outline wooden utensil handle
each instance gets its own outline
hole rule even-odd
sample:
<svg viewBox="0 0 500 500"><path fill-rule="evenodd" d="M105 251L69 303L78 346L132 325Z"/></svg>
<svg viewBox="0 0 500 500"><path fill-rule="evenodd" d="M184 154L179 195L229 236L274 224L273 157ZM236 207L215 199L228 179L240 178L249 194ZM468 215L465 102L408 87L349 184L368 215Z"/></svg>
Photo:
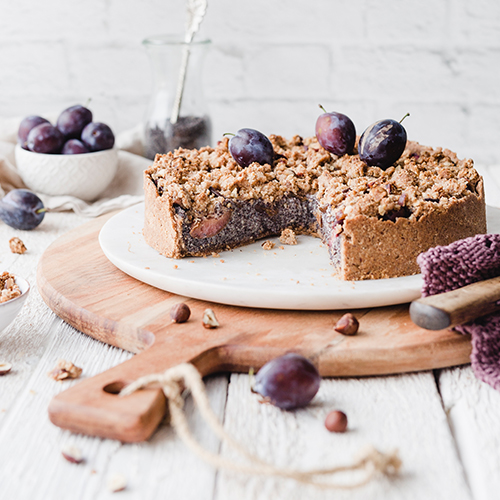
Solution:
<svg viewBox="0 0 500 500"><path fill-rule="evenodd" d="M500 310L500 276L488 280L480 281L452 291L419 299L411 303L410 310L410 316L413 322L419 326L431 330L439 330L470 321L474 319Z"/></svg>

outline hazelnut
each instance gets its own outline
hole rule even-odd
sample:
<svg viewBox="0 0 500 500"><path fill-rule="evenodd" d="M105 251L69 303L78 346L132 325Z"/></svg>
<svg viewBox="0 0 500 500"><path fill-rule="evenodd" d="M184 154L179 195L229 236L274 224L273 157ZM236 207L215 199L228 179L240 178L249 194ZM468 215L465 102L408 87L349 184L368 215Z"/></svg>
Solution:
<svg viewBox="0 0 500 500"><path fill-rule="evenodd" d="M328 431L333 432L338 432L342 433L346 431L348 422L346 414L338 410L333 411L329 412L325 419L325 426Z"/></svg>
<svg viewBox="0 0 500 500"><path fill-rule="evenodd" d="M3 375L4 375L10 372L12 368L12 364L7 362L0 362L0 376Z"/></svg>
<svg viewBox="0 0 500 500"><path fill-rule="evenodd" d="M210 309L206 309L203 314L203 320L202 318L203 325L205 328L210 329L216 328L220 326L217 320L214 312Z"/></svg>
<svg viewBox="0 0 500 500"><path fill-rule="evenodd" d="M182 323L187 322L190 316L191 312L189 307L184 303L177 303L171 308L170 315L172 322L178 323Z"/></svg>
<svg viewBox="0 0 500 500"><path fill-rule="evenodd" d="M344 335L355 335L357 332L359 327L359 323L355 316L350 313L346 313L339 319L334 328L338 332Z"/></svg>
<svg viewBox="0 0 500 500"><path fill-rule="evenodd" d="M82 462L83 458L81 450L75 446L71 445L66 445L61 451L61 452L63 456L68 462L78 464Z"/></svg>
<svg viewBox="0 0 500 500"><path fill-rule="evenodd" d="M126 488L127 484L127 480L126 479L123 475L119 474L113 474L115 475L111 476L108 482L107 487L108 485L108 490L112 492L117 492L122 491Z"/></svg>

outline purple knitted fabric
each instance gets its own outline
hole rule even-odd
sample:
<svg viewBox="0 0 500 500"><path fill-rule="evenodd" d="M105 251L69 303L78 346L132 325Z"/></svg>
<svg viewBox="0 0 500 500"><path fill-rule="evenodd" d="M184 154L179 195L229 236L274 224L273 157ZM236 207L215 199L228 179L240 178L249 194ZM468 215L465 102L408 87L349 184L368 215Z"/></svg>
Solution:
<svg viewBox="0 0 500 500"><path fill-rule="evenodd" d="M419 255L417 260L422 272L424 283L422 290L422 295L427 296L450 291L478 281L500 276L500 234L490 234L476 236L455 242L447 246L439 246ZM471 363L475 376L500 391L500 313L495 313L469 323L454 328L461 333L470 334L472 338L472 346Z"/></svg>

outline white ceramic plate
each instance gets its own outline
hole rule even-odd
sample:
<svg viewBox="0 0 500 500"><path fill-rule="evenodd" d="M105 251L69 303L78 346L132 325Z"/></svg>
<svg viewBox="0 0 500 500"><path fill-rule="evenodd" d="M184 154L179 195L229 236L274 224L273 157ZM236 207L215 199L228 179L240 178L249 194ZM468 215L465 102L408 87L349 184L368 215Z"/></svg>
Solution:
<svg viewBox="0 0 500 500"><path fill-rule="evenodd" d="M421 275L398 278L352 282L344 282L333 277L327 249L318 238L302 235L298 236L298 244L294 246L280 245L278 238L268 238L276 244L273 250L265 250L261 247L262 241L229 251L221 252L219 257L189 257L178 260L164 257L146 244L142 235L144 211L144 203L126 209L110 219L101 230L99 240L103 252L114 265L127 274L149 285L184 296L231 305L277 309L318 310L376 307L409 302L419 297L422 283ZM500 209L488 207L488 232L500 232Z"/></svg>

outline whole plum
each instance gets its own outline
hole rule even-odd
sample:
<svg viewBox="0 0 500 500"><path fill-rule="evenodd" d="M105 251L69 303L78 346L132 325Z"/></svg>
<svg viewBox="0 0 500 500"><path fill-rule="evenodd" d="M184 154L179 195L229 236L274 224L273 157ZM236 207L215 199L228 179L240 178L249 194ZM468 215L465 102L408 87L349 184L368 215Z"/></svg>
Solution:
<svg viewBox="0 0 500 500"><path fill-rule="evenodd" d="M250 128L240 129L229 141L229 150L231 155L238 165L244 168L255 162L261 165L268 164L272 165L274 158L274 150L271 142L265 135L258 131Z"/></svg>
<svg viewBox="0 0 500 500"><path fill-rule="evenodd" d="M34 115L31 115L24 118L21 122L18 131L18 144L24 149L28 149L27 144L27 138L30 131L36 126L43 123L49 123L49 121L42 117Z"/></svg>
<svg viewBox="0 0 500 500"><path fill-rule="evenodd" d="M407 138L407 133L401 123L391 119L384 119L376 122L367 128L363 133L359 141L358 148L360 159L370 166L376 166L384 170L395 163L401 156L406 146ZM409 115L407 114L401 121Z"/></svg>
<svg viewBox="0 0 500 500"><path fill-rule="evenodd" d="M87 108L81 105L75 105L64 110L58 117L56 126L67 139L76 138L80 138L82 131L86 125L92 122L93 116L91 111Z"/></svg>
<svg viewBox="0 0 500 500"><path fill-rule="evenodd" d="M354 124L346 115L336 112L327 112L322 108L325 112L317 118L315 130L318 141L323 148L332 153L338 156L342 156L346 154L351 154L354 148L356 137L356 132Z"/></svg>
<svg viewBox="0 0 500 500"><path fill-rule="evenodd" d="M89 149L78 139L70 139L65 142L62 149L61 154L70 155L88 153Z"/></svg>
<svg viewBox="0 0 500 500"><path fill-rule="evenodd" d="M274 359L265 364L258 372L255 378L255 383L252 390L268 400L272 404L282 409L289 410L305 406L314 398L320 386L321 378L315 366L306 357L293 353L289 353Z"/></svg>
<svg viewBox="0 0 500 500"><path fill-rule="evenodd" d="M15 189L11 191L0 200L0 219L5 223L15 229L24 230L31 230L38 226L43 220L46 210L40 198L31 191L24 189Z"/></svg>
<svg viewBox="0 0 500 500"><path fill-rule="evenodd" d="M59 153L62 147L64 140L63 134L55 127L48 123L42 123L32 128L27 137L27 145L29 150L35 152L39 153L52 154Z"/></svg>
<svg viewBox="0 0 500 500"><path fill-rule="evenodd" d="M115 140L114 134L109 126L103 123L97 122L90 122L83 130L81 136L81 140L86 147L91 151L98 151L110 149L113 147Z"/></svg>

